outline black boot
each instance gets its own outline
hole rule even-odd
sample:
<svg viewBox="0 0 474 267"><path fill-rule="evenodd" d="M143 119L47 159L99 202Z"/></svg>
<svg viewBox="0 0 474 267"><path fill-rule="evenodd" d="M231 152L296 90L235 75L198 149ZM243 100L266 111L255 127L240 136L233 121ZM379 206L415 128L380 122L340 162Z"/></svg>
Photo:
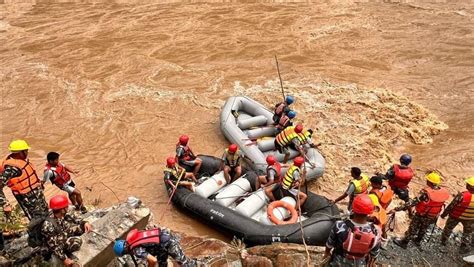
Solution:
<svg viewBox="0 0 474 267"><path fill-rule="evenodd" d="M395 242L393 243L399 246L404 249L406 249L408 245L409 241L405 239L402 239L398 238L396 239L392 242Z"/></svg>

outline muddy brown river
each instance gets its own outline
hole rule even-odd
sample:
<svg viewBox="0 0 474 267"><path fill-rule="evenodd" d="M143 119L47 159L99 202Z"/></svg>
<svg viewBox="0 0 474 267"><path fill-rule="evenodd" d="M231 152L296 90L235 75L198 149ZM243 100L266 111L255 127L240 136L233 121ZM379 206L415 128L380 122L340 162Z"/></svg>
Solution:
<svg viewBox="0 0 474 267"><path fill-rule="evenodd" d="M162 181L162 171L166 157L173 154L178 135L185 133L191 136L191 145L196 152L219 156L227 142L220 132L218 122L220 108L228 96L245 93L268 104L281 100L273 55L278 55L287 92L297 96L299 118L320 131L332 170L314 188L333 197L341 193L348 180L331 178L332 172L344 177L350 165L369 161L384 167L401 153L407 151L413 154L415 167L439 169L453 192L463 187L463 179L474 174L474 5L472 1L450 1L446 3L423 1L370 3L347 1L334 1L326 3L235 3L207 2L186 4L148 1L36 1L18 1L0 0L0 53L1 127L0 148L6 155L8 143L15 138L25 138L31 145L30 157L41 171L47 151L59 151L62 161L81 171L75 179L88 202L103 207L132 195L138 196L152 208L158 223L189 233L228 239L211 228L166 205L167 198ZM351 119L359 113L353 101L364 101L365 94L352 90L351 99L340 103L341 110L325 110L324 98L334 96L331 103L337 103L341 90L318 90L320 84L333 84L397 94L392 99L403 99L401 106L417 103L450 127L445 130L423 130L429 138L416 144L409 138L381 134L373 141L372 148L390 136L390 142L380 149L386 156L381 158L379 153L351 153L343 148L332 148L329 143L338 136L338 144L353 142L355 150L366 143L353 141L362 138L358 127L365 128L364 120L356 120L356 127L338 128L338 123ZM413 111L408 115L412 124L424 124ZM46 190L48 197L59 191L49 184ZM393 107L387 120L401 112ZM344 140L338 133L338 129L349 134Z"/></svg>

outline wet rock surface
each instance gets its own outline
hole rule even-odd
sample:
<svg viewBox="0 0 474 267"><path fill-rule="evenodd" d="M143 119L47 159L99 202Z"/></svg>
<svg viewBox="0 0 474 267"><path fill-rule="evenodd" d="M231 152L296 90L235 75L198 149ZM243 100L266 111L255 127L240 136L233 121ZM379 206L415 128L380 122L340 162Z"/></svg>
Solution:
<svg viewBox="0 0 474 267"><path fill-rule="evenodd" d="M452 234L446 246L442 246L440 241L442 230L438 227L428 229L428 230L420 247L416 246L413 242L410 242L407 249L402 248L393 243L393 238L387 245L386 250L382 250L378 258L378 262L382 264L390 264L396 266L408 266L412 265L423 266L461 266L465 263L462 258L474 254L474 250L471 246L471 251L467 253L460 253L459 250L462 232L456 232Z"/></svg>

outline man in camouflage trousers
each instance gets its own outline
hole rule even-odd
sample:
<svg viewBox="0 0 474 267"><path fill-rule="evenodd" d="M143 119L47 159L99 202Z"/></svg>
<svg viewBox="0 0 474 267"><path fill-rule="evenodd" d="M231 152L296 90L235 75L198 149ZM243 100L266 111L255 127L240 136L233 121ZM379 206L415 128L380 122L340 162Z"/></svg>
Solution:
<svg viewBox="0 0 474 267"><path fill-rule="evenodd" d="M92 226L88 223L74 216L66 213L69 205L67 197L63 195L56 195L50 201L50 207L53 211L51 215L45 219L41 229L41 232L45 239L46 245L50 252L62 261L65 266L72 266L74 263L72 252L79 250L82 244L82 241L80 237L83 233L87 233L92 230Z"/></svg>
<svg viewBox="0 0 474 267"><path fill-rule="evenodd" d="M441 243L444 245L446 245L451 233L456 226L460 223L463 225L463 234L461 242L460 251L462 253L469 252L470 248L474 245L474 240L473 236L474 230L474 176L465 180L466 184L466 191L459 193L452 201L445 210L441 216L443 219L449 214L447 221L442 234Z"/></svg>
<svg viewBox="0 0 474 267"><path fill-rule="evenodd" d="M29 145L23 140L13 140L9 146L10 154L5 158L0 166L0 206L3 206L5 211L11 211L11 208L7 200L3 191L3 187L7 186L11 189L13 194L30 221L33 217L42 216L48 213L48 207L43 192L41 181L37 175L33 164L29 161L28 156Z"/></svg>
<svg viewBox="0 0 474 267"><path fill-rule="evenodd" d="M405 210L414 206L416 207L416 212L412 219L404 238L394 240L394 243L403 248L407 248L408 243L412 240L414 241L415 245L420 246L424 236L428 228L431 224L436 224L439 215L443 207L444 203L449 197L449 192L444 188L439 186L441 182L441 178L439 174L435 172L433 172L426 175L427 187L424 188L415 199L410 200L405 204L394 209L396 211ZM393 214L393 211L388 212Z"/></svg>

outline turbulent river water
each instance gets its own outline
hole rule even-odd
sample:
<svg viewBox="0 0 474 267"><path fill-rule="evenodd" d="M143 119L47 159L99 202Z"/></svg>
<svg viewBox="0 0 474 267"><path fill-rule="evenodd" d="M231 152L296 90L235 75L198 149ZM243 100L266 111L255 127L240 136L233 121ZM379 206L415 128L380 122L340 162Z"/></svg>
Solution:
<svg viewBox="0 0 474 267"><path fill-rule="evenodd" d="M62 161L81 171L75 178L87 201L102 207L135 194L152 208L158 220L166 212L161 224L192 234L205 235L226 239L222 235L171 207L168 211L162 177L165 158L173 154L178 135L185 133L191 136L191 145L196 152L219 156L227 142L220 132L218 122L220 108L228 96L244 93L257 98L269 105L280 100L276 71L273 56L278 54L287 92L297 96L299 118L322 132L331 164L334 173L346 174L348 165L364 162L366 154L375 165L385 167L402 152L408 151L414 155L414 166L440 170L453 190L462 189L464 177L474 175L474 21L474 5L472 1L423 1L370 3L349 1L330 1L323 3L260 3L216 2L186 3L143 1L16 1L0 0L0 30L1 152L6 155L8 143L14 138L25 138L31 145L30 157L41 173L47 151L60 151ZM390 137L389 146L382 147L386 157L377 164L378 154L362 151L332 150L328 142L339 136L338 144L350 143L357 147L360 130L366 127L365 120L353 120L372 89L377 89L380 95L395 93L384 105L372 100L367 106L388 106L399 98L404 100L381 121L375 116L379 129L413 101L428 109L409 109L411 113L400 117L400 123L408 116L412 124L425 123L416 111L434 113L440 121L425 141L393 136L393 132L385 131L376 138L381 141ZM315 188L332 196L340 194L348 181L323 178ZM341 90L328 90L327 84L341 85L352 93L343 101ZM347 120L357 121L352 127L336 128ZM59 191L48 185L47 197ZM348 134L346 140L336 133L338 128ZM325 109L327 103L334 104L331 112Z"/></svg>

